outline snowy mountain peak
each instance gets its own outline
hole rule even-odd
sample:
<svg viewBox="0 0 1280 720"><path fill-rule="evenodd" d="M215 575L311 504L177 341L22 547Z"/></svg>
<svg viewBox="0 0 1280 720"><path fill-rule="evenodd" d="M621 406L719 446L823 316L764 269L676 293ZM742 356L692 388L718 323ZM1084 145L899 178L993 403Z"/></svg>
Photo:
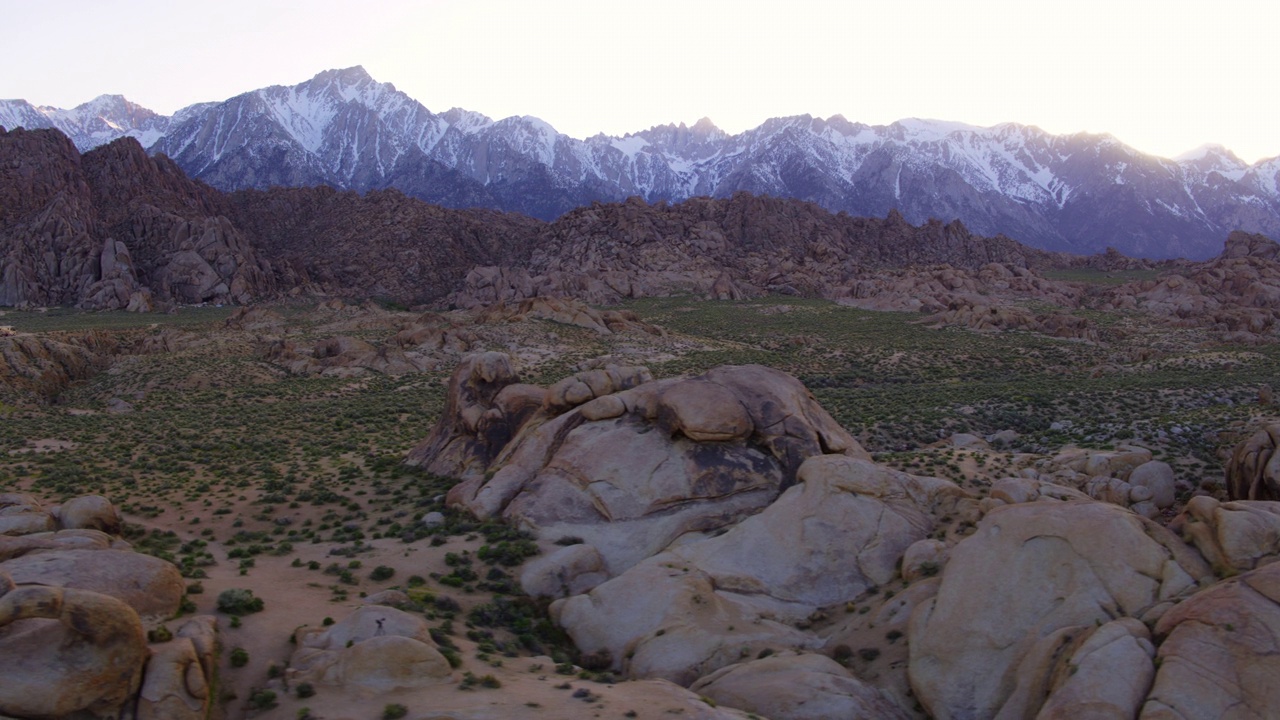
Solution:
<svg viewBox="0 0 1280 720"><path fill-rule="evenodd" d="M465 134L471 134L491 125L495 122L487 116L481 113L454 107L440 115L450 126L457 129Z"/></svg>
<svg viewBox="0 0 1280 720"><path fill-rule="evenodd" d="M982 128L964 123L938 120L914 118L907 118L892 123L888 127L900 135L902 139L920 142L933 142L940 141L955 132L980 132Z"/></svg>
<svg viewBox="0 0 1280 720"><path fill-rule="evenodd" d="M691 129L694 133L705 137L715 135L724 135L723 131L720 130L709 117L702 117L693 125Z"/></svg>
<svg viewBox="0 0 1280 720"><path fill-rule="evenodd" d="M357 85L376 82L361 65L357 65L348 68L340 69L333 69L322 71L312 78L311 83L338 83L344 85Z"/></svg>
<svg viewBox="0 0 1280 720"><path fill-rule="evenodd" d="M322 184L359 191L393 186L415 197L458 207L484 206L549 218L596 200L679 200L698 195L727 196L740 191L810 200L834 211L881 217L894 210L910 222L957 218L980 234L1003 233L1044 248L1089 252L1112 246L1134 255L1204 257L1219 249L1222 236L1234 229L1280 235L1280 159L1247 166L1222 146L1206 146L1172 161L1140 153L1107 134L1052 135L1034 126L1006 123L989 127L913 117L874 127L834 115L824 119L806 115L773 118L732 136L704 117L691 124L665 124L616 138L602 134L577 141L534 116L513 116L498 120L456 107L437 116L414 99L356 67L327 70L297 85L262 88L224 101L190 106L165 119L116 95L104 95L74 109L38 108L23 100L0 101L0 126L59 127L83 150L131 134L153 153L166 153L191 175L223 189Z"/></svg>
<svg viewBox="0 0 1280 720"><path fill-rule="evenodd" d="M1249 166L1237 157L1233 152L1221 145L1209 143L1175 157L1174 161L1179 165L1205 175L1216 173L1235 182L1239 180L1249 171Z"/></svg>

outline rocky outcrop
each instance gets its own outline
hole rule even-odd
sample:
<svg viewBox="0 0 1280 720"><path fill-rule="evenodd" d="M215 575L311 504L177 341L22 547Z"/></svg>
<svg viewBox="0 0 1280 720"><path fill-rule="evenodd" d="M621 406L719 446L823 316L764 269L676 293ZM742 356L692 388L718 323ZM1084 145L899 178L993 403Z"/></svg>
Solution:
<svg viewBox="0 0 1280 720"><path fill-rule="evenodd" d="M518 386L497 355L462 365L453 378L447 410L428 442L412 455L464 480L449 492L449 502L482 517L500 517L545 533L582 536L598 549L613 574L658 551L684 532L713 529L763 507L793 482L804 459L829 452L868 457L856 441L822 410L798 380L762 366L720 367L696 378L650 381L644 369L610 368L582 372L546 389L539 411L518 424L523 414L509 408L529 408L536 391ZM505 409L498 404L503 397L512 400ZM490 463L482 458L496 451Z"/></svg>
<svg viewBox="0 0 1280 720"><path fill-rule="evenodd" d="M19 508L26 515L41 514L64 529L0 537L0 678L0 714L20 718L87 717L136 717L140 720L196 720L207 717L214 701L211 690L216 670L216 620L205 615L184 622L175 636L148 647L143 618L171 618L176 612L185 589L181 576L171 563L133 552L128 544L103 531L119 529L119 515L109 501L96 495L75 498L48 510L32 497L0 494L0 517L4 509Z"/></svg>
<svg viewBox="0 0 1280 720"><path fill-rule="evenodd" d="M929 317L925 322L937 327L948 326L959 326L982 332L1018 330L1040 333L1054 337L1097 342L1099 337L1097 331L1086 318L1064 313L1037 313L1012 305L994 305L969 299L951 301L946 309Z"/></svg>
<svg viewBox="0 0 1280 720"><path fill-rule="evenodd" d="M866 270L944 263L972 271L994 262L1019 267L1049 263L1052 256L1001 237L985 238L973 235L962 224L931 221L917 228L892 211L885 220L834 215L813 204L738 193L727 199L694 198L675 205L649 205L636 198L610 205L597 204L571 211L542 229L526 263L475 269L450 301L461 307L513 302L539 296L572 297L593 304L612 304L623 298L690 293L713 297L740 297L773 292L831 297L837 286L847 283L851 266Z"/></svg>
<svg viewBox="0 0 1280 720"><path fill-rule="evenodd" d="M0 218L0 305L77 305L87 310L118 309L148 310L157 302L247 302L275 291L270 265L259 257L251 242L226 219L229 209L222 195L192 181L165 157L149 158L134 139L125 138L81 156L65 137L55 131L13 131L0 134L0 195L13 198Z"/></svg>
<svg viewBox="0 0 1280 720"><path fill-rule="evenodd" d="M1263 337L1273 335L1277 320L1280 316L1280 274L1279 245L1267 237L1236 231L1225 240L1223 251L1218 257L1205 262L1185 264L1161 275L1158 279L1127 283L1109 292L1101 306L1103 310L1140 310L1178 327L1207 327L1217 332L1225 340L1238 343L1257 343Z"/></svg>
<svg viewBox="0 0 1280 720"><path fill-rule="evenodd" d="M238 192L228 197L230 218L236 228L249 237L269 261L281 293L298 295L320 293L346 297L386 297L408 305L432 304L456 289L472 267L500 263L518 265L543 223L523 216L476 210L449 210L407 197L397 190L373 191L363 195L320 187Z"/></svg>
<svg viewBox="0 0 1280 720"><path fill-rule="evenodd" d="M85 590L35 585L15 587L0 569L0 636L0 673L5 679L0 685L0 714L25 718L64 717L83 711L97 717L114 716L139 689L148 652L144 630L137 614L125 603L106 594Z"/></svg>
<svg viewBox="0 0 1280 720"><path fill-rule="evenodd" d="M817 647L821 641L794 628L820 608L839 604L895 579L905 550L932 532L935 516L956 510L966 499L965 493L948 481L907 475L846 455L821 455L806 460L798 471L798 483L767 507L718 536L686 542L654 556L589 592L553 604L552 614L585 652L607 652L619 670L635 677L662 677L685 685L748 654L776 647Z"/></svg>
<svg viewBox="0 0 1280 720"><path fill-rule="evenodd" d="M6 572L19 584L35 584L93 591L113 596L125 602L141 616L168 617L176 613L186 587L181 575L172 563L128 550L102 549L63 549L29 553L0 563L0 571Z"/></svg>
<svg viewBox="0 0 1280 720"><path fill-rule="evenodd" d="M88 379L108 366L119 342L104 334L91 332L82 334L62 334L57 336L22 334L0 338L0 396L15 396L27 401L48 402L73 383Z"/></svg>
<svg viewBox="0 0 1280 720"><path fill-rule="evenodd" d="M450 665L432 641L426 622L419 617L386 606L366 606L357 609L344 620L329 627L301 627L294 634L297 647L286 671L291 682L350 687L384 692L402 688L411 688L447 682L451 675Z"/></svg>
<svg viewBox="0 0 1280 720"><path fill-rule="evenodd" d="M771 718L785 718L789 720L828 720L832 718L875 718L885 720L905 720L910 716L875 688L859 680L845 668L824 655L786 653L733 665L703 677L691 686L691 690L711 698L719 703Z"/></svg>
<svg viewBox="0 0 1280 720"><path fill-rule="evenodd" d="M411 465L420 465L433 474L461 478L485 472L492 461L530 417L541 408L545 397L544 389L522 384L509 356L503 353L489 352L470 355L461 361L451 376L445 407L440 420L427 438L409 453L405 462Z"/></svg>
<svg viewBox="0 0 1280 720"><path fill-rule="evenodd" d="M954 546L935 598L921 605L912 616L908 635L910 651L909 678L917 696L933 718L956 718L1034 715L1052 676L1056 657L1083 652L1084 635L1117 618L1134 618L1150 623L1213 579L1208 564L1169 531L1121 508L1101 503L1084 501L1063 503L1024 503L993 509L979 524L977 532ZM1142 675L1152 673L1149 650L1142 645L1144 630L1141 623L1116 634L1129 650L1108 660L1094 672L1116 685L1114 704L1131 711L1136 688L1143 687Z"/></svg>
<svg viewBox="0 0 1280 720"><path fill-rule="evenodd" d="M1233 448L1225 470L1228 498L1235 500L1262 500L1273 501L1280 500L1280 458L1275 451L1280 439L1280 424L1269 424L1256 431Z"/></svg>
<svg viewBox="0 0 1280 720"><path fill-rule="evenodd" d="M1159 642L1158 670L1140 717L1155 720L1187 720L1210 717L1270 717L1280 705L1280 691L1272 679L1280 669L1280 649L1275 638L1280 637L1280 564L1271 564L1201 591L1164 615L1154 627L1154 635Z"/></svg>
<svg viewBox="0 0 1280 720"><path fill-rule="evenodd" d="M1193 543L1221 576L1250 570L1280 558L1280 501L1236 501L1223 503L1211 497L1199 496L1190 500L1183 511L1170 525L1171 529L1181 533L1188 542Z"/></svg>

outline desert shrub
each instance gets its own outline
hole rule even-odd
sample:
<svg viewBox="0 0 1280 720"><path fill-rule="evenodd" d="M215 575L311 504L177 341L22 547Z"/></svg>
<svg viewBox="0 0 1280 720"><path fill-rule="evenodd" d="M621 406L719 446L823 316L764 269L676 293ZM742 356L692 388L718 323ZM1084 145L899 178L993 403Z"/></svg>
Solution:
<svg viewBox="0 0 1280 720"><path fill-rule="evenodd" d="M249 699L249 703L252 708L260 710L269 709L273 708L277 706L276 693L269 690L256 690L251 695Z"/></svg>
<svg viewBox="0 0 1280 720"><path fill-rule="evenodd" d="M240 588L231 588L220 593L217 599L217 609L226 614L238 616L258 612L264 609L263 599L255 597L252 590Z"/></svg>

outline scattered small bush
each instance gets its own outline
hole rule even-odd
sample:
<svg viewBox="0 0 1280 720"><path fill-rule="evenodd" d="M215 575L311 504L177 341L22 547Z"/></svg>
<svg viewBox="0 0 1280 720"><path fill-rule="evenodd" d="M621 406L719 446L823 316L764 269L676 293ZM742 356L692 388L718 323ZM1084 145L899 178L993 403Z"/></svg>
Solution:
<svg viewBox="0 0 1280 720"><path fill-rule="evenodd" d="M219 594L217 601L218 610L226 614L238 616L258 612L264 609L263 599L255 597L252 590L240 588L231 588Z"/></svg>

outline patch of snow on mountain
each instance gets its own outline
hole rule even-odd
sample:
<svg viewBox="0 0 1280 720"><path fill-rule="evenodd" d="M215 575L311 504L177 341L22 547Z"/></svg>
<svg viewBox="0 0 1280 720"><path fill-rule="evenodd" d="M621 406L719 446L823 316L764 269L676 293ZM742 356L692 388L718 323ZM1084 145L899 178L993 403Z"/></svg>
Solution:
<svg viewBox="0 0 1280 720"><path fill-rule="evenodd" d="M612 138L611 146L619 150L634 162L635 156L640 150L650 145L648 141L637 135L632 135L622 138Z"/></svg>

